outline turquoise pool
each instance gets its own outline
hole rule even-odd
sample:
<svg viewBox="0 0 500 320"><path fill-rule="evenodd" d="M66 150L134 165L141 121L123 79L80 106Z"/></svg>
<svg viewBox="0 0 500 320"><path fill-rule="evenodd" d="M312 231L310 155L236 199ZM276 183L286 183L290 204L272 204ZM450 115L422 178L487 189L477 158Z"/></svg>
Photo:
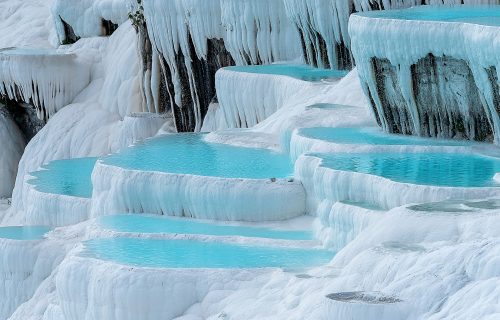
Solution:
<svg viewBox="0 0 500 320"><path fill-rule="evenodd" d="M384 133L380 128L352 127L339 127L337 128L327 127L300 128L300 134L306 137L342 144L359 144L382 145L410 145L433 146L469 146L473 144L473 142L453 140L446 140L427 138L423 138L405 135L390 134Z"/></svg>
<svg viewBox="0 0 500 320"><path fill-rule="evenodd" d="M53 161L42 167L44 169L29 174L35 177L27 182L34 185L35 189L41 192L48 193L65 195L84 198L90 198L92 194L92 188L91 175L97 158L75 158L77 159L59 160Z"/></svg>
<svg viewBox="0 0 500 320"><path fill-rule="evenodd" d="M203 140L204 134L171 134L148 140L133 147L128 148L117 154L103 158L103 163L134 170L166 172L180 174L190 174L202 176L211 176L229 178L247 178L251 179L284 178L291 176L293 172L293 166L287 154L274 152L266 149L244 148L221 144L208 143Z"/></svg>
<svg viewBox="0 0 500 320"><path fill-rule="evenodd" d="M327 264L333 257L333 252L317 249L307 249L249 246L216 242L207 242L188 240L160 240L125 238L109 238L107 239L96 239L85 242L85 249L83 256L112 261L123 264L144 267L173 268L225 268L229 269L240 268L263 268L267 267L290 268L302 268Z"/></svg>
<svg viewBox="0 0 500 320"><path fill-rule="evenodd" d="M293 231L277 230L269 228L259 227L236 226L205 222L196 221L192 219L163 217L144 215L114 215L101 217L99 221L103 228L120 232L143 233L163 233L186 234L195 234L221 236L236 236L266 238L273 239L296 240L313 240L312 232L302 231Z"/></svg>
<svg viewBox="0 0 500 320"><path fill-rule="evenodd" d="M346 71L326 69L313 68L307 65L283 64L272 64L268 65L261 65L239 66L228 67L224 69L240 72L260 74L279 75L287 76L301 80L313 82L331 79L338 79L344 77L347 73Z"/></svg>
<svg viewBox="0 0 500 320"><path fill-rule="evenodd" d="M50 227L34 226L29 226L19 227L0 227L0 238L6 239L17 240L42 240L45 234L50 231Z"/></svg>
<svg viewBox="0 0 500 320"><path fill-rule="evenodd" d="M356 172L380 176L398 182L426 185L453 187L495 187L499 186L493 179L494 175L500 171L500 159L496 158L477 155L440 153L347 153L343 154L314 154L323 159L322 166L338 170Z"/></svg>
<svg viewBox="0 0 500 320"><path fill-rule="evenodd" d="M376 18L396 19L407 20L440 21L457 22L465 22L484 25L500 26L500 6L487 6L489 5L477 6L464 5L462 6L420 6L406 9L362 12L364 13L357 13L358 15Z"/></svg>

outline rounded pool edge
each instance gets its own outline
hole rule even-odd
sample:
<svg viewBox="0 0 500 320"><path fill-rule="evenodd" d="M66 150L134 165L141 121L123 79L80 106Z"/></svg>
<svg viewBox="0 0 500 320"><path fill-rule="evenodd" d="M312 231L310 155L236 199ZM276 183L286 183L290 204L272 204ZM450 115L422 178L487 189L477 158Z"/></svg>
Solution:
<svg viewBox="0 0 500 320"><path fill-rule="evenodd" d="M92 194L91 174L95 165L99 158L97 157L84 157L82 158L76 158L53 160L43 165L37 170L30 172L26 175L25 182L30 185L36 190L42 193L52 194L78 198L90 198Z"/></svg>
<svg viewBox="0 0 500 320"><path fill-rule="evenodd" d="M323 81L335 81L341 79L349 73L343 70L323 69L312 67L306 64L286 63L274 63L272 64L241 66L232 66L221 68L225 71L265 76L274 76L283 77L309 83L317 83Z"/></svg>
<svg viewBox="0 0 500 320"><path fill-rule="evenodd" d="M25 208L22 222L26 225L46 225L54 227L61 227L76 224L84 221L88 219L90 213L92 202L92 198L84 198L59 194L47 193L39 191L31 184L25 182L24 191L22 195L28 205Z"/></svg>
<svg viewBox="0 0 500 320"><path fill-rule="evenodd" d="M480 23L475 20L468 21L469 19L488 18L495 18L500 19L500 10L499 6L494 4L457 4L453 5L438 5L416 6L408 8L398 8L389 10L357 12L352 15L364 18L385 20L410 21L428 23L440 23L471 24L481 26L498 28L500 25L500 21L496 24L488 24ZM446 13L458 13L458 15L453 17L451 16L446 17L436 15L437 10ZM491 12L491 8L497 11L493 14L486 14L486 12ZM426 16L426 13L431 14Z"/></svg>
<svg viewBox="0 0 500 320"><path fill-rule="evenodd" d="M175 235L198 236L208 238L221 239L225 238L229 239L233 238L248 239L254 240L261 239L265 242L275 242L282 241L291 243L296 242L316 242L313 232L308 229L277 229L266 225L223 223L219 221L203 220L154 215L150 214L118 214L102 216L96 220L97 228L105 231L109 231L113 234L122 234L148 236L154 237L166 235Z"/></svg>
<svg viewBox="0 0 500 320"><path fill-rule="evenodd" d="M98 161L92 175L94 190L92 201L92 218L105 214L126 213L148 213L213 220L244 221L262 221L283 220L296 217L305 214L306 194L301 182L296 179L249 179L212 177L149 171L143 171L128 169L111 165Z"/></svg>
<svg viewBox="0 0 500 320"><path fill-rule="evenodd" d="M398 182L379 176L351 171L338 170L322 166L322 158L312 155L303 155L296 161L296 176L301 177L308 191L333 201L342 201L346 200L372 203L384 209L389 209L414 203L421 203L436 202L446 200L467 200L483 198L495 198L500 197L500 187L453 187L422 185Z"/></svg>
<svg viewBox="0 0 500 320"><path fill-rule="evenodd" d="M391 181L405 184L449 188L466 188L470 189L491 188L500 188L500 183L493 178L500 170L500 158L475 153L443 152L430 151L424 152L379 152L360 152L329 154L319 153L312 153L308 155L322 159L321 166L335 170L353 172L381 177Z"/></svg>
<svg viewBox="0 0 500 320"><path fill-rule="evenodd" d="M352 126L324 127L316 126L318 127L310 127L298 128L297 134L305 138L336 144L349 145L395 146L401 146L416 147L420 146L429 147L453 147L457 148L472 147L476 147L489 144L466 140L441 139L430 137L424 137L409 135L389 133L383 131L382 128L374 126Z"/></svg>
<svg viewBox="0 0 500 320"><path fill-rule="evenodd" d="M472 154L477 146L471 142L471 145L430 145L388 144L378 144L376 145L368 143L346 143L323 140L316 137L312 137L302 134L302 129L312 129L308 127L306 128L297 128L292 132L290 142L290 155L292 159L296 161L301 156L310 153L369 153L384 152L419 153L434 152Z"/></svg>

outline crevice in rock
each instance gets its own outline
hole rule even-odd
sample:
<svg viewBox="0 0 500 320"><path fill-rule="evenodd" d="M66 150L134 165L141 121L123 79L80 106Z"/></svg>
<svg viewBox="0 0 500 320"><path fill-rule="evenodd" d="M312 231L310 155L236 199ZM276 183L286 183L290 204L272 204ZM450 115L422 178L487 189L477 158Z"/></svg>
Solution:
<svg viewBox="0 0 500 320"><path fill-rule="evenodd" d="M447 56L438 57L430 54L426 57L421 59L411 67L413 90L416 103L422 119L420 127L423 134L431 137L462 138L481 141L493 141L492 126L484 105L481 99L479 90L476 84L471 70L466 61Z"/></svg>
<svg viewBox="0 0 500 320"><path fill-rule="evenodd" d="M235 65L235 61L227 50L222 39L207 39L208 49L206 59L199 59L196 54L194 45L191 36L188 34L190 62L190 69L188 70L186 58L182 52L177 53L175 59L175 66L170 66L160 53L161 64L162 82L160 86L160 97L162 105L172 111L177 131L180 132L191 132L200 127L211 103L216 95L215 82L215 75L216 71L223 67ZM180 81L180 92L176 93L180 95L180 106L175 102L175 88L172 75L173 68L176 70ZM200 106L198 110L196 106Z"/></svg>
<svg viewBox="0 0 500 320"><path fill-rule="evenodd" d="M72 44L76 42L80 39L80 37L76 35L73 28L65 21L60 17L59 17L61 21L64 28L64 39L61 40L61 44L65 45L70 44Z"/></svg>
<svg viewBox="0 0 500 320"><path fill-rule="evenodd" d="M407 134L413 134L412 129L413 125L412 120L405 102L403 94L401 90L397 74L397 68L391 64L389 60L385 59L380 59L374 58L372 61L375 76L377 92L382 108L382 114L379 115L384 118L389 125L387 129L392 133Z"/></svg>
<svg viewBox="0 0 500 320"><path fill-rule="evenodd" d="M35 107L27 103L19 102L3 98L0 101L1 106L0 107L4 108L9 113L11 117L23 134L23 135L27 144L45 125L47 122L38 118L37 113Z"/></svg>
<svg viewBox="0 0 500 320"><path fill-rule="evenodd" d="M498 114L500 114L500 92L499 79L498 79L496 67L491 67L486 69L486 70L491 87L492 93L492 98L495 109Z"/></svg>
<svg viewBox="0 0 500 320"><path fill-rule="evenodd" d="M377 94L370 93L370 100L378 95L380 108L378 115L383 118L389 132L443 138L464 139L493 142L493 129L490 117L483 103L480 92L476 84L471 70L466 61L447 56L436 56L429 54L411 66L409 83L400 83L399 78L402 66L394 66L388 59L380 58L373 58L372 63ZM494 82L493 72L489 72L490 81ZM497 90L494 99L500 99ZM409 101L414 101L414 105L409 105ZM416 118L412 119L412 110ZM371 103L375 107L375 100Z"/></svg>
<svg viewBox="0 0 500 320"><path fill-rule="evenodd" d="M111 21L110 20L102 19L102 24L101 22L102 28L102 34L105 36L109 36L113 34L118 28L119 26Z"/></svg>

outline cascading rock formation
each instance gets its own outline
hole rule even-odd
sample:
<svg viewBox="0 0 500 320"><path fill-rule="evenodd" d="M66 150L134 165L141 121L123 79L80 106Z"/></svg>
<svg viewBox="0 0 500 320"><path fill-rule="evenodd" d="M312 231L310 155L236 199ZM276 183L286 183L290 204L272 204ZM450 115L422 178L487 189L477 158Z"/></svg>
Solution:
<svg viewBox="0 0 500 320"><path fill-rule="evenodd" d="M0 0L0 261L0 320L197 320L261 319L491 320L500 314L500 69L500 0L367 0Z"/></svg>

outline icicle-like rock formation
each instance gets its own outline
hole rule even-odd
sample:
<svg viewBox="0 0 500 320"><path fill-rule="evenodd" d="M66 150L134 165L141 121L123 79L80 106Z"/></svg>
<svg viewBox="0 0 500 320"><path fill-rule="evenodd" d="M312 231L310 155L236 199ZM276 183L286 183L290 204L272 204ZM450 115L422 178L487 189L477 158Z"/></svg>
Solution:
<svg viewBox="0 0 500 320"><path fill-rule="evenodd" d="M340 118L315 116L305 115L310 112L315 113L321 108L314 108L315 103L320 105L326 101L339 101L340 104L347 103L351 105L365 105L364 98L360 85L351 85L359 81L356 72L345 77L346 81L340 79L345 73L340 71L326 70L320 70L300 65L278 64L262 66L241 66L225 68L218 71L216 75L216 82L218 102L212 103L203 124L202 131L209 131L222 130L230 128L252 128L258 131L277 134L288 141L283 140L281 146L284 150L288 150L290 135L295 127L314 126L315 119L321 119L325 126L336 126L340 121L350 125L367 121L371 115L363 110L357 115L357 119L343 118L350 112L344 112ZM360 101L350 99L346 101L344 96L338 95L345 90L350 90L352 96L357 96ZM345 83L350 83L349 87L344 87ZM261 123L261 127L253 127Z"/></svg>
<svg viewBox="0 0 500 320"><path fill-rule="evenodd" d="M119 25L128 19L128 13L133 2L132 0L109 0L105 1L87 0L55 0L52 10L52 13L56 27L59 43L73 42L80 38L109 35L114 32Z"/></svg>
<svg viewBox="0 0 500 320"><path fill-rule="evenodd" d="M311 89L315 84L285 76L253 73L240 72L229 69L222 69L217 72L216 77L216 82L218 103L212 104L203 125L203 131L220 130L230 128L250 128L263 121L282 107L293 105L303 92Z"/></svg>
<svg viewBox="0 0 500 320"><path fill-rule="evenodd" d="M3 103L5 103L5 108L10 115L17 126L22 133L27 144L45 125L46 121L40 119L37 114L37 110L31 105L27 103L14 101L6 99Z"/></svg>
<svg viewBox="0 0 500 320"><path fill-rule="evenodd" d="M268 64L277 61L283 61L297 59L300 55L299 37L293 25L288 21L283 3L279 1L255 0L221 0L220 4L222 9L222 23L225 29L225 41L229 51L239 65L246 64Z"/></svg>
<svg viewBox="0 0 500 320"><path fill-rule="evenodd" d="M296 25L300 33L300 39L304 55L308 64L322 68L345 69L350 69L353 64L350 52L350 41L348 33L348 19L353 10L353 5L351 1L315 0L284 0L286 11L288 16Z"/></svg>
<svg viewBox="0 0 500 320"><path fill-rule="evenodd" d="M11 194L13 189L19 161L24 150L25 142L22 134L10 117L2 105L0 105L0 135L2 142L0 156L0 198L9 197Z"/></svg>
<svg viewBox="0 0 500 320"><path fill-rule="evenodd" d="M167 106L173 114L178 131L199 131L210 103L215 96L215 73L219 68L230 65L267 63L300 57L300 51L297 33L286 17L283 4L278 1L221 0L213 1L192 0L188 1L173 1L145 0L144 5L144 12L149 38L154 49L151 65L150 85L151 89L150 101L157 105L159 99L168 100Z"/></svg>
<svg viewBox="0 0 500 320"><path fill-rule="evenodd" d="M347 22L351 12L405 7L421 4L414 1L381 1L369 2L362 0L342 2L327 0L309 0L305 1L289 0L272 1L228 0L203 1L199 0L175 1L144 0L144 16L134 23L139 34L143 63L143 73L141 83L144 100L150 112L171 114L175 121L177 131L199 131L210 104L216 96L214 79L215 71L221 67L236 64L259 64L300 58L302 52L309 64L322 67L348 69L353 66ZM60 42L70 42L82 37L110 34L118 25L126 20L128 13L138 9L137 2L130 0L86 1L57 0L53 10ZM474 3L492 0L473 0Z"/></svg>
<svg viewBox="0 0 500 320"><path fill-rule="evenodd" d="M60 109L70 103L90 82L90 69L88 65L76 59L76 55L49 49L18 49L13 48L0 51L0 94L13 100L22 101L32 104L37 110L37 114L40 119L46 120Z"/></svg>
<svg viewBox="0 0 500 320"><path fill-rule="evenodd" d="M345 1L325 0L284 0L288 17L294 22L300 33L303 52L307 62L314 66L338 69L349 69L353 67L355 62L351 55L350 38L348 32L348 23L349 17L352 13L376 10L389 10L430 4L435 5L453 5L458 3L454 0L426 0L422 1L410 0L349 0ZM470 4L499 4L500 0L466 0L461 3Z"/></svg>
<svg viewBox="0 0 500 320"><path fill-rule="evenodd" d="M94 73L90 85L81 92L73 102L56 113L42 130L31 140L20 162L13 198L13 206L4 219L3 223L18 223L27 217L23 203L25 188L25 174L38 170L40 166L53 160L105 155L128 146L134 142L154 135L168 119L156 116L150 117L135 113L144 110L139 89L140 69L136 43L136 32L129 23L124 23L110 38L94 39L83 39L72 46L72 50L86 52L91 56L87 59L92 61L91 54L102 55L101 59L95 58L93 69L99 71ZM55 221L51 217L47 217L48 222Z"/></svg>
<svg viewBox="0 0 500 320"><path fill-rule="evenodd" d="M151 75L151 100L157 105L161 104L165 105L166 110L159 110L171 112L174 117L177 131L199 131L210 102L215 95L215 72L221 67L234 64L233 59L227 50L223 38L223 29L221 23L221 10L219 1L171 1L149 0L144 2L144 11L149 38L155 51L152 58Z"/></svg>
<svg viewBox="0 0 500 320"><path fill-rule="evenodd" d="M498 54L500 47L500 27L497 22L500 17L500 11L497 7L429 8L420 7L390 14L390 11L363 15L352 15L349 25L353 51L366 95L370 97L374 115L380 125L388 132L447 138L461 138L484 141L500 140L500 91L499 80L500 60ZM440 10L455 17L454 21L425 21L412 18L414 13L420 14L424 19L433 10ZM409 20L403 20L406 16Z"/></svg>

